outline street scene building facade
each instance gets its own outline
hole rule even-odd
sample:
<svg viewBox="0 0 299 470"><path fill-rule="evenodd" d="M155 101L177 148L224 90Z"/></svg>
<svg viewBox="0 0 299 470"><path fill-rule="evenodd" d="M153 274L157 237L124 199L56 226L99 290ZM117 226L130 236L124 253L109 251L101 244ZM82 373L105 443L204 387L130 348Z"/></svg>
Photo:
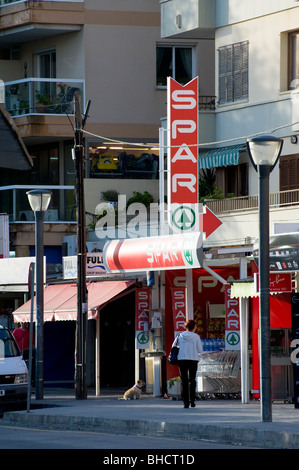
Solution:
<svg viewBox="0 0 299 470"><path fill-rule="evenodd" d="M117 275L89 275L89 282L106 291L107 282L125 282L116 293L92 304L89 325L89 384L94 387L97 363L101 372L101 387L117 387L130 384L138 374L143 374L149 390L157 394L168 392L166 383L178 375L178 371L165 363L173 338L173 289L189 288L186 300L189 312L198 321L198 332L204 340L225 340L226 284L245 279L250 283L257 271L254 244L259 233L258 218L258 176L250 162L246 144L247 139L259 135L272 135L283 139L282 154L270 177L270 235L279 237L273 242L275 247L285 245L281 234L298 232L298 132L299 128L298 59L299 6L296 0L249 2L230 0L130 0L124 4L119 0L23 1L8 2L0 0L0 78L3 83L3 100L34 162L33 169L26 171L2 170L0 186L1 212L9 215L9 249L16 257L11 262L34 258L34 216L27 201L26 190L43 187L52 191L52 199L44 222L44 244L47 263L45 290L52 284L71 285L75 278L71 257L76 255L76 210L74 198L75 177L72 150L74 143L74 94L80 91L83 112L87 101L91 101L84 129L84 186L88 252L95 252L94 264L101 264L96 257L103 249L104 244L95 231L98 220L95 208L113 193L129 198L147 194L151 203L161 202L161 188L167 181L166 171L161 177L161 156L165 165L167 152L167 77L171 77L183 86L198 76L198 160L201 200L221 220L221 226L203 241L205 268L162 271L154 275L153 286L144 273ZM44 361L48 383L72 383L72 357L76 311L68 316L63 308L48 317L45 326L45 347L51 352L52 362ZM282 339L288 343L291 326L290 293L276 294L271 296L274 395L280 398L292 395L291 363ZM149 323L155 318L148 348L135 349L136 291L149 288L151 298ZM248 348L252 353L253 367L249 370L251 392L258 397L257 296L243 294L248 310ZM19 321L28 290L26 280L10 280L1 268L1 308L14 310ZM53 336L70 339L64 372L58 373L53 353ZM278 263L292 263L274 270L291 272L292 292L297 290L296 236L294 253L285 260L281 248ZM121 352L124 362L121 369L127 371L115 380L104 360L109 355L116 362ZM165 149L160 143L163 132ZM62 357L58 350L57 361Z"/></svg>

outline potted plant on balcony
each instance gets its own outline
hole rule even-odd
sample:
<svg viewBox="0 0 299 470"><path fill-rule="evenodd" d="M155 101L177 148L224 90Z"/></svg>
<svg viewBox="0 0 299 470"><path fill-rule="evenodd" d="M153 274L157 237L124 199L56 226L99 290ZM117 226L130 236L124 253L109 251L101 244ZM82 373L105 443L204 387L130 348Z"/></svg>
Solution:
<svg viewBox="0 0 299 470"><path fill-rule="evenodd" d="M105 191L104 190L101 194L102 196L102 200L103 200L110 203L115 207L117 206L119 193L114 189L110 189Z"/></svg>
<svg viewBox="0 0 299 470"><path fill-rule="evenodd" d="M36 106L36 111L40 113L45 113L49 111L49 106L53 105L53 101L51 99L50 94L44 94L42 93L38 90L36 90L35 95L36 101L35 108Z"/></svg>

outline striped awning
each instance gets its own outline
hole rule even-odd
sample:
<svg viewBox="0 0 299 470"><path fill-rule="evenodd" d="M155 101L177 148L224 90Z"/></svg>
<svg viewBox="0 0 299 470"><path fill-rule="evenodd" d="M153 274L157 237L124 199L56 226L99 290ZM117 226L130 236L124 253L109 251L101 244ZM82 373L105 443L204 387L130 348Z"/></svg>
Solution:
<svg viewBox="0 0 299 470"><path fill-rule="evenodd" d="M199 169L206 169L218 167L225 167L231 165L237 165L239 161L239 154L241 150L246 149L246 144L239 144L239 145L227 147L213 149L205 151L199 153Z"/></svg>

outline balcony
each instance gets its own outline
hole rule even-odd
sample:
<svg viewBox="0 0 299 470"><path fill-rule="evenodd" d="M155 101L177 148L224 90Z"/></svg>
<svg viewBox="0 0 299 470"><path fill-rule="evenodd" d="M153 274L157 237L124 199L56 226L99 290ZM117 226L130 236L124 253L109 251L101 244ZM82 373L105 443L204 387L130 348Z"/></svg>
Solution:
<svg viewBox="0 0 299 470"><path fill-rule="evenodd" d="M4 83L5 93L5 104L6 108L13 117L29 114L59 114L68 115L74 113L73 104L75 91L79 91L81 95L82 103L84 102L84 82L71 79L52 79L28 78L26 79L13 81Z"/></svg>
<svg viewBox="0 0 299 470"><path fill-rule="evenodd" d="M45 0L41 1L7 0L0 0L0 30L1 34L0 41L1 45L9 47L14 44L23 43L28 41L37 40L62 34L79 31L84 23L84 0L75 0L64 2L60 0L50 1Z"/></svg>
<svg viewBox="0 0 299 470"><path fill-rule="evenodd" d="M188 2L181 0L160 0L161 8L161 37L165 38L169 37L207 39L214 38L214 34L216 18L215 0L189 0Z"/></svg>
<svg viewBox="0 0 299 470"><path fill-rule="evenodd" d="M258 209L258 195L248 195L248 196L228 198L226 199L218 199L216 200L208 199L204 201L211 211L217 214L225 214L237 212L241 212ZM299 205L299 188L294 190L284 191L270 193L269 198L269 204L270 208L281 208Z"/></svg>

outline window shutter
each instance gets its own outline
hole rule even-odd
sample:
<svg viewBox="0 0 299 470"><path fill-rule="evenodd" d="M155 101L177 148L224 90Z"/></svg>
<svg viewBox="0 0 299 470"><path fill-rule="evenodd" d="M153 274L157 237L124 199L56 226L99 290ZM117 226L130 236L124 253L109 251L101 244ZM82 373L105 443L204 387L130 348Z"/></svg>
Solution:
<svg viewBox="0 0 299 470"><path fill-rule="evenodd" d="M227 88L226 92L227 102L232 102L233 100L233 50L232 46L228 46L227 48L226 67L226 84Z"/></svg>
<svg viewBox="0 0 299 470"><path fill-rule="evenodd" d="M219 50L219 103L221 104L226 102L226 48L223 48Z"/></svg>
<svg viewBox="0 0 299 470"><path fill-rule="evenodd" d="M299 155L292 155L290 156L282 156L280 159L280 191L285 191L299 188Z"/></svg>
<svg viewBox="0 0 299 470"><path fill-rule="evenodd" d="M241 85L242 89L241 96L243 98L248 98L248 77L249 57L249 42L245 42L241 44L241 58L242 56L241 74L242 78L241 79Z"/></svg>
<svg viewBox="0 0 299 470"><path fill-rule="evenodd" d="M240 99L248 97L248 42L244 42L228 46L223 47L219 49L219 104L232 102Z"/></svg>

